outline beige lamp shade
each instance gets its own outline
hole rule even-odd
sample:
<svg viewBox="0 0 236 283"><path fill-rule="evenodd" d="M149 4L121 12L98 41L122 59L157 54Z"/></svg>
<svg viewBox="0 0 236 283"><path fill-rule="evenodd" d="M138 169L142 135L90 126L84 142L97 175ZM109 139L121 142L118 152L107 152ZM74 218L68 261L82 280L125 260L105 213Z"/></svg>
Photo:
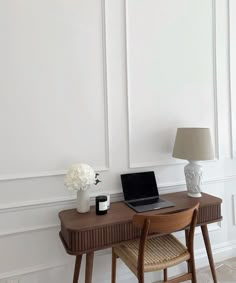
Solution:
<svg viewBox="0 0 236 283"><path fill-rule="evenodd" d="M211 160L215 158L214 154L211 137L209 128L178 128L177 131L174 147L172 156L176 158L188 160L197 160L195 161L202 160Z"/></svg>

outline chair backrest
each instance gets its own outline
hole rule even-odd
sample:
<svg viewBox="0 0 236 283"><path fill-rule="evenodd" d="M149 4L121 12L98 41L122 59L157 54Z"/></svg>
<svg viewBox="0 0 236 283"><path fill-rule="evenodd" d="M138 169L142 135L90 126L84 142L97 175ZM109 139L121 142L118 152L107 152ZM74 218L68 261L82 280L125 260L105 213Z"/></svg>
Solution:
<svg viewBox="0 0 236 283"><path fill-rule="evenodd" d="M135 214L133 217L133 224L141 228L144 228L145 220L149 224L145 226L148 226L148 232L153 233L171 233L183 229L191 224L193 220L194 211L198 211L199 204L198 204L193 207L189 209L175 213L169 214L149 215L139 214Z"/></svg>
<svg viewBox="0 0 236 283"><path fill-rule="evenodd" d="M143 229L142 231L139 244L138 263L138 278L143 280L139 282L144 282L143 276L144 272L144 262L145 248L147 240L148 233L161 233L168 234L185 228L189 228L189 232L186 233L187 237L187 246L192 258L194 251L193 247L194 243L194 232L197 220L197 215L199 204L198 204L193 207L189 209L175 213L170 214L154 215L135 214L133 217L133 224Z"/></svg>

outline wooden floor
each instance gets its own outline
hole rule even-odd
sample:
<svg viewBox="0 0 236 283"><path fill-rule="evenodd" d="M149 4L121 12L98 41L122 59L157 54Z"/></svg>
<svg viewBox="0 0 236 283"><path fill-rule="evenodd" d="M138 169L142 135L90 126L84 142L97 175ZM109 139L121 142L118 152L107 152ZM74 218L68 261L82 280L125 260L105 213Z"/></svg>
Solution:
<svg viewBox="0 0 236 283"><path fill-rule="evenodd" d="M236 258L232 258L234 259L227 260L216 264L216 270L218 281L218 283L236 283ZM211 283L213 282L211 276L209 268L203 268L199 270L198 269L197 274L198 282L201 283ZM186 281L186 283L188 282L190 281Z"/></svg>
<svg viewBox="0 0 236 283"><path fill-rule="evenodd" d="M217 275L218 283L236 283L236 258L233 258L222 262L216 263L216 271ZM197 282L200 283L213 283L213 282L210 270L208 267L204 267L206 268L198 269L197 272ZM186 281L183 283L190 283L190 281ZM154 283L158 283L161 281L157 281Z"/></svg>

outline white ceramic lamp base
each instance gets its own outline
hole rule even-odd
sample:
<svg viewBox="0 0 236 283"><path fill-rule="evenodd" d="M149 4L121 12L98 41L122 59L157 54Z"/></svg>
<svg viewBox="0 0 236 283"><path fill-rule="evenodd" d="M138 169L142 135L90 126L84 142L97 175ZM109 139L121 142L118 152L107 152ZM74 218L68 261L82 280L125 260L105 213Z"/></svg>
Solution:
<svg viewBox="0 0 236 283"><path fill-rule="evenodd" d="M184 171L185 175L187 188L188 192L188 196L196 198L198 198L202 196L201 193L201 187L203 171L201 165L199 165L197 161L189 161L189 163L184 167Z"/></svg>

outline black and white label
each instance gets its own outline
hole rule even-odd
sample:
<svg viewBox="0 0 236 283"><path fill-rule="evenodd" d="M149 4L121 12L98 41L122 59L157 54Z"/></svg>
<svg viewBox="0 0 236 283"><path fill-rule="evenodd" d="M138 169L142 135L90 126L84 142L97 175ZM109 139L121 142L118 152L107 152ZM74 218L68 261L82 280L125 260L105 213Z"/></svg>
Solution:
<svg viewBox="0 0 236 283"><path fill-rule="evenodd" d="M105 202L99 202L99 211L103 211L107 210L108 206L107 205L107 201L103 201Z"/></svg>

